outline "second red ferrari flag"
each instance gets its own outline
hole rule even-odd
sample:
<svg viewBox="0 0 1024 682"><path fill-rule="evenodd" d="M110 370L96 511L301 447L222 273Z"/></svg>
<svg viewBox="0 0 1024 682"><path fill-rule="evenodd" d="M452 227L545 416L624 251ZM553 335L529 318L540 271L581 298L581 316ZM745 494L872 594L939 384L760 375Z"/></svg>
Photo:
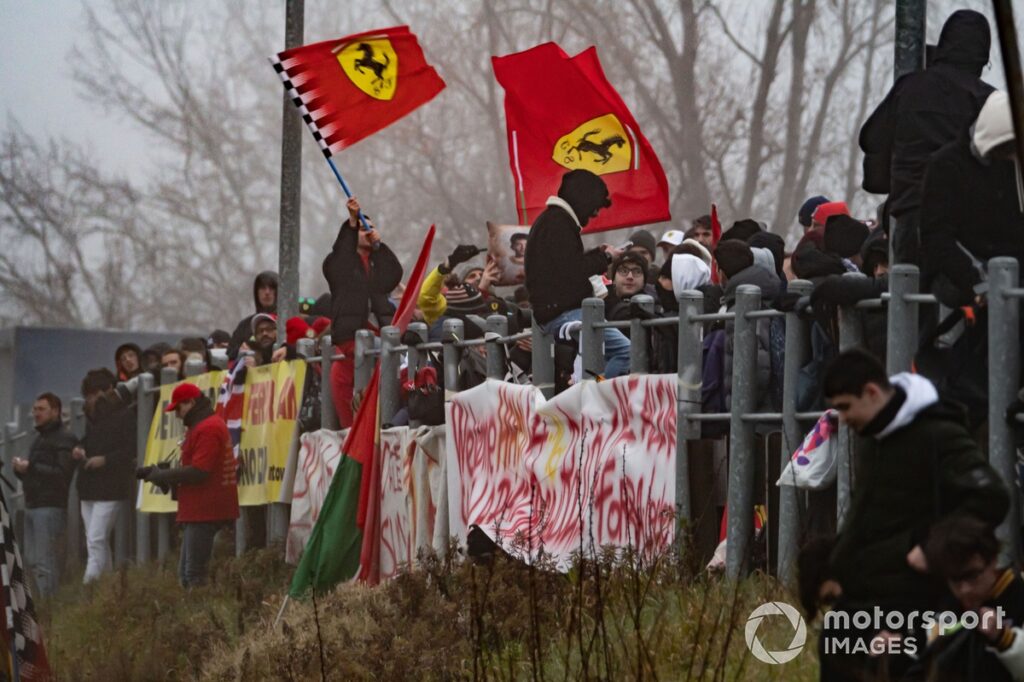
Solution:
<svg viewBox="0 0 1024 682"><path fill-rule="evenodd" d="M664 221L670 218L667 181L659 160L624 102L607 80L593 47L571 58L556 43L546 43L523 52L492 59L495 76L505 90L505 105L510 159L516 192L517 213L521 224L530 224L544 208L547 197L556 193L563 174L572 169L585 169L601 176L609 190L612 205L588 224L584 232L593 232Z"/></svg>

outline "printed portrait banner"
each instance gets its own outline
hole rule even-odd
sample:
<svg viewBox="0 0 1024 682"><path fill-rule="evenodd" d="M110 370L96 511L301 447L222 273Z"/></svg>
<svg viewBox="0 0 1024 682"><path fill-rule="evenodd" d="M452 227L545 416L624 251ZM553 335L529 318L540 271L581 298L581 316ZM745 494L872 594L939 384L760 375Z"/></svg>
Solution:
<svg viewBox="0 0 1024 682"><path fill-rule="evenodd" d="M470 527L477 526L502 548L529 562L535 558L539 547L562 568L567 568L574 552L590 553L603 546L632 547L647 556L668 549L674 536L676 416L675 376L629 376L599 383L585 380L547 402L536 387L511 385L491 380L456 396L449 406L447 459L450 528L463 542Z"/></svg>
<svg viewBox="0 0 1024 682"><path fill-rule="evenodd" d="M502 225L488 221L488 258L497 264L499 274L498 279L494 284L500 286L521 285L525 283L525 252L530 226L510 225Z"/></svg>
<svg viewBox="0 0 1024 682"><path fill-rule="evenodd" d="M297 433L296 422L305 379L306 363L301 359L250 368L246 374L238 476L239 505L252 506L289 500L290 487L283 486L288 468L289 458L297 448Z"/></svg>
<svg viewBox="0 0 1024 682"><path fill-rule="evenodd" d="M172 392L181 382L160 386L159 397L147 440L145 465L156 465L165 461L172 467L180 466L180 445L184 437L184 427L182 421L173 413L165 412L166 406L170 404ZM142 512L157 513L176 513L178 504L171 497L170 493L163 493L157 486L147 482L140 485L137 506ZM187 381L196 385L215 403L225 372L215 371L191 377Z"/></svg>

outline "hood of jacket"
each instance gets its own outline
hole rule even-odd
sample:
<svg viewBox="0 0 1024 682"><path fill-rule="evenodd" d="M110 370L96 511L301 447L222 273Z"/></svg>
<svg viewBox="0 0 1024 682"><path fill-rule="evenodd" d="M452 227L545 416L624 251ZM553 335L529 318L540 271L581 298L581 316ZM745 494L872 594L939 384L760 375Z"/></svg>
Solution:
<svg viewBox="0 0 1024 682"><path fill-rule="evenodd" d="M673 292L677 295L683 291L690 290L696 290L710 282L711 272L709 267L701 258L688 254L677 254L672 257L671 274Z"/></svg>
<svg viewBox="0 0 1024 682"><path fill-rule="evenodd" d="M253 285L253 292L254 306L257 313L276 313L276 303L277 297L275 294L275 305L271 307L261 306L258 295L258 291L261 286L269 285L273 287L276 293L279 289L279 279L277 273L272 271L262 271L255 277Z"/></svg>
<svg viewBox="0 0 1024 682"><path fill-rule="evenodd" d="M847 271L841 259L833 254L828 254L809 244L797 249L792 258L791 265L794 274L799 278L809 280L835 274L842 274Z"/></svg>
<svg viewBox="0 0 1024 682"><path fill-rule="evenodd" d="M609 192L605 183L598 175L586 170L576 169L564 174L558 193L558 197L565 201L571 208L580 226L585 227L593 214L600 209L609 207L611 203L609 196Z"/></svg>
<svg viewBox="0 0 1024 682"><path fill-rule="evenodd" d="M777 272L774 255L768 248L758 247L750 247L754 257L754 266L761 267L777 276Z"/></svg>
<svg viewBox="0 0 1024 682"><path fill-rule="evenodd" d="M906 395L906 399L890 423L879 432L876 437L880 441L892 433L910 424L920 413L939 402L938 392L933 384L927 379L919 375L904 372L891 377L890 382L903 390Z"/></svg>
<svg viewBox="0 0 1024 682"><path fill-rule="evenodd" d="M933 65L945 64L980 75L983 67L988 63L991 46L991 31L986 18L981 14L972 10L958 10L949 16L942 28L939 40L933 54Z"/></svg>
<svg viewBox="0 0 1024 682"><path fill-rule="evenodd" d="M773 270L768 270L759 265L755 264L742 270L734 276L729 278L723 296L723 302L730 308L735 301L736 291L739 286L747 284L760 287L762 305L777 298L781 290L781 282Z"/></svg>

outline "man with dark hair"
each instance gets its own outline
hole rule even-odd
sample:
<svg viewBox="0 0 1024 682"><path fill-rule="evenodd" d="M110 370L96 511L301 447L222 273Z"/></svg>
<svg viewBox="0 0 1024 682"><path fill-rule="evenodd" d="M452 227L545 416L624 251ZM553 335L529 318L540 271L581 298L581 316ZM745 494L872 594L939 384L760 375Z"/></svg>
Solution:
<svg viewBox="0 0 1024 682"><path fill-rule="evenodd" d="M926 378L905 372L888 378L879 360L861 349L852 349L837 355L824 374L824 395L838 412L840 420L858 435L856 451L857 480L850 506L830 559L832 579L822 587L823 597L839 598L835 611L844 612L880 608L884 611L905 613L932 608L941 594L941 585L920 573L927 568L921 543L927 538L930 526L951 515L972 515L994 525L1002 521L1010 505L1006 487L986 461L966 427L963 407L940 399L934 386ZM851 667L863 669L866 660L858 654L837 655L822 655L822 678L831 679L827 672L842 680ZM889 663L890 672L897 675L909 665L907 656L897 655ZM925 643L910 629L902 635L920 650ZM877 633L858 630L848 633L870 641ZM822 633L822 646L828 651L828 633Z"/></svg>
<svg viewBox="0 0 1024 682"><path fill-rule="evenodd" d="M707 249L713 248L713 235L711 217L710 215L703 215L693 220L691 229L686 232L686 238L695 240Z"/></svg>
<svg viewBox="0 0 1024 682"><path fill-rule="evenodd" d="M128 342L120 345L115 351L115 364L117 371L117 376L120 381L127 381L133 378L142 372L141 362L142 350L137 344Z"/></svg>
<svg viewBox="0 0 1024 682"><path fill-rule="evenodd" d="M647 281L648 263L642 255L632 252L625 252L615 260L609 270L609 275L612 280L612 286L605 300L605 315L607 320L625 320L630 319L630 306L633 296L644 292Z"/></svg>
<svg viewBox="0 0 1024 682"><path fill-rule="evenodd" d="M955 611L977 614L979 626L974 629L962 629L942 634L930 644L919 666L921 674L917 679L1024 680L1024 582L1013 567L999 566L998 559L1000 545L992 525L971 516L949 516L933 526L924 547L929 572L945 581L956 604Z"/></svg>
<svg viewBox="0 0 1024 682"><path fill-rule="evenodd" d="M513 234L510 239L510 246L513 254L509 257L510 262L517 265L523 265L525 261L525 254L528 237L526 233L519 232Z"/></svg>
<svg viewBox="0 0 1024 682"><path fill-rule="evenodd" d="M195 384L183 383L176 387L166 410L182 420L187 430L181 449L181 467L162 469L156 466L141 467L136 472L136 477L163 488L174 488L178 504L177 521L184 528L179 566L179 578L183 587L196 587L206 582L215 536L218 531L238 518L239 513L235 463L230 435L223 418L215 414L211 402Z"/></svg>
<svg viewBox="0 0 1024 682"><path fill-rule="evenodd" d="M83 380L81 392L85 400L86 432L81 445L72 451L72 457L80 466L76 484L81 502L81 512L88 556L83 582L88 583L99 578L102 573L112 570L110 536L122 506L132 498L135 488L133 474L135 467L137 421L135 411L123 403L115 389L117 381L111 372L105 368L91 370Z"/></svg>
<svg viewBox="0 0 1024 682"><path fill-rule="evenodd" d="M185 355L181 350L173 348L168 348L162 354L160 363L161 369L169 368L176 371L178 380L184 378Z"/></svg>
<svg viewBox="0 0 1024 682"><path fill-rule="evenodd" d="M62 405L60 399L52 393L42 393L33 404L32 415L38 435L30 447L28 458L14 457L11 464L15 474L22 482L25 503L24 532L26 563L35 581L39 596L46 598L54 594L59 583L60 567L58 552L58 541L65 528L68 489L73 472L72 451L78 440L63 425L61 415Z"/></svg>
<svg viewBox="0 0 1024 682"><path fill-rule="evenodd" d="M621 251L607 244L585 252L580 234L582 228L603 209L611 206L608 189L600 176L578 168L563 175L558 195L547 198L546 207L531 227L526 250L526 284L535 318L545 331L555 337L563 326L582 321L582 301L595 295L591 279L604 273ZM612 378L629 372L629 341L618 329L604 329L605 376Z"/></svg>

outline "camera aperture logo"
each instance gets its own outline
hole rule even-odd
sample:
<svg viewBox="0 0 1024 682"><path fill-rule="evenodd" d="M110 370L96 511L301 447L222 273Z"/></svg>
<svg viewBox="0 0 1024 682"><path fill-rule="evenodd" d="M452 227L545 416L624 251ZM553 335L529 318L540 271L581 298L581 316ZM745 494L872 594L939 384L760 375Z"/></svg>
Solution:
<svg viewBox="0 0 1024 682"><path fill-rule="evenodd" d="M792 606L784 602L768 602L759 606L750 614L745 627L745 640L748 648L759 661L770 664L781 664L789 662L798 656L806 643L807 635L807 627L799 612ZM767 651L757 636L758 629L765 617L778 615L785 616L793 627L794 633L793 637L787 648L779 651Z"/></svg>

